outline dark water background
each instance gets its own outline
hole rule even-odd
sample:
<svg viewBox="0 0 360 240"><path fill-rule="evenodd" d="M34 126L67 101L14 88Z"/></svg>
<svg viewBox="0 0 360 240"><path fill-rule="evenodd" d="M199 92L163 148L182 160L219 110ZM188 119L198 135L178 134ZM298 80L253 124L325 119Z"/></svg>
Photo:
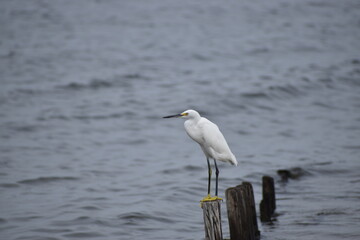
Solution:
<svg viewBox="0 0 360 240"><path fill-rule="evenodd" d="M267 174L276 177L278 216L273 225L260 225L263 239L359 239L360 231L360 2L356 0L231 0L227 1L203 0L108 0L58 0L0 0L0 239L13 239L203 239L202 212L198 202L206 193L207 183L206 161L199 147L188 138L179 119L167 120L160 117L193 108L219 125L239 162L238 168L220 163L220 195L224 196L225 189L245 181L253 182L257 205L261 199L261 176ZM303 174L299 179L281 183L275 171L282 168L300 168ZM223 209L224 237L229 237L224 202Z"/></svg>

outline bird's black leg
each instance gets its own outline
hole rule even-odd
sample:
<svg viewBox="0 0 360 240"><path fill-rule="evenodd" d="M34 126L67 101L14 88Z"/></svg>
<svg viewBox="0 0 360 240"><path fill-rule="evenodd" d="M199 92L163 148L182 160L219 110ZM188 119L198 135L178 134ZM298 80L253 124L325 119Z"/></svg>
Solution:
<svg viewBox="0 0 360 240"><path fill-rule="evenodd" d="M207 156L208 171L208 197L210 197L210 190L211 180L212 170L210 164L209 159Z"/></svg>
<svg viewBox="0 0 360 240"><path fill-rule="evenodd" d="M214 163L216 170L216 183L215 196L218 196L218 182L219 170L217 166L216 160L214 158Z"/></svg>

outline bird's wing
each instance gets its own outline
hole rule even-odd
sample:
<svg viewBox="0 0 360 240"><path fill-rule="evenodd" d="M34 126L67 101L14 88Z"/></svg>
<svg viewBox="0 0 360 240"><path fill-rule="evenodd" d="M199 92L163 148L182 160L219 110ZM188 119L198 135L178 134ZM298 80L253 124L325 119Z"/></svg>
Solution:
<svg viewBox="0 0 360 240"><path fill-rule="evenodd" d="M214 151L215 151L218 156L222 155L224 157L231 157L232 154L228 145L223 135L220 131L217 125L213 123L205 118L203 119L202 128L202 137L205 144L205 147L210 148ZM216 156L212 156L215 157L216 159Z"/></svg>

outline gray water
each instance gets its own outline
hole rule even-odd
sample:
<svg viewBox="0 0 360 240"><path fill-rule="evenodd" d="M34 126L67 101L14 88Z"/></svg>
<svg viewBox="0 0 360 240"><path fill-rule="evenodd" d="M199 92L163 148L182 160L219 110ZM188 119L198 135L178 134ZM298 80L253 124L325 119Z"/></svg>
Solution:
<svg viewBox="0 0 360 240"><path fill-rule="evenodd" d="M266 0L219 1L211 0L143 0L129 1L59 0L1 0L0 8L0 239L15 239L203 239L202 211L198 201L206 195L207 183L206 161L199 147L186 136L181 119L164 119L160 117L192 108L219 125L239 163L238 168L220 162L220 196L224 196L225 189L247 181L253 182L257 206L261 199L261 177L267 174L276 179L277 213L274 224L259 224L263 239L360 239L360 2L356 0ZM276 174L277 169L301 169L301 177L283 183ZM224 237L229 238L225 202L222 207Z"/></svg>

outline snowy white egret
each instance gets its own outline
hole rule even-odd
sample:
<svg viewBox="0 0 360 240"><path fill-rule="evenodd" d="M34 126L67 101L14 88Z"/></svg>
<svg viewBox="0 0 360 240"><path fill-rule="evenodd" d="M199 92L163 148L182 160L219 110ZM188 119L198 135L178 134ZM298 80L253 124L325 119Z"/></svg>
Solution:
<svg viewBox="0 0 360 240"><path fill-rule="evenodd" d="M166 118L182 118L186 119L184 126L187 133L193 140L199 144L205 155L207 160L208 168L208 194L202 201L210 201L220 199L222 199L218 197L218 182L219 170L216 161L221 161L230 163L233 165L237 165L237 161L234 155L231 151L223 135L220 131L217 125L205 118L200 116L198 112L194 110L187 110L179 114L163 117ZM212 170L210 165L209 158L213 158L216 171L216 180L215 197L211 197L210 190Z"/></svg>

